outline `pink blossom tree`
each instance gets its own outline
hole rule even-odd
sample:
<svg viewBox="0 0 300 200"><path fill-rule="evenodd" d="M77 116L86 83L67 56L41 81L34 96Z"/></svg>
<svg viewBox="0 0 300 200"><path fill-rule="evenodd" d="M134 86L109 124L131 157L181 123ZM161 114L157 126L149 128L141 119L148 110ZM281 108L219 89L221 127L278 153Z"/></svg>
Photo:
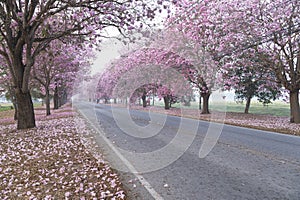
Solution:
<svg viewBox="0 0 300 200"><path fill-rule="evenodd" d="M159 53L167 52L172 55L167 59L169 59L167 64L174 68L184 75L187 80L197 89L200 95L199 102L199 109L201 109L201 98L203 98L202 104L202 114L209 114L209 98L213 91L219 83L218 77L220 68L217 61L213 60L211 53L212 51L209 52L205 46L196 42L186 33L176 26L174 27L170 27L161 33L157 35L154 41L150 46L163 49L165 51L160 51ZM173 20L172 18L167 21L173 24Z"/></svg>
<svg viewBox="0 0 300 200"><path fill-rule="evenodd" d="M67 102L69 98L72 94L74 89L82 82L90 79L90 74L91 60L94 56L93 51L89 48L85 49L79 49L70 55L71 50L68 52L64 52L68 63L63 63L63 67L59 68L58 74L55 76L54 83L51 88L54 88L54 94L53 98L54 104L54 109L57 109Z"/></svg>
<svg viewBox="0 0 300 200"><path fill-rule="evenodd" d="M177 6L177 13L172 23L188 35L197 43L205 46L216 61L223 60L226 66L226 58L230 57L230 61L235 61L239 59L247 52L249 57L254 57L258 55L259 61L263 67L276 73L276 81L289 91L291 116L291 122L300 123L299 95L300 63L299 49L300 19L299 15L300 5L299 1L295 0L286 1L278 0L270 1L252 0L248 1L230 0L217 0L213 1L178 1ZM251 48L253 53L248 53Z"/></svg>
<svg viewBox="0 0 300 200"><path fill-rule="evenodd" d="M33 79L39 83L42 87L41 91L42 91L45 97L46 111L46 115L50 115L50 94L51 90L56 92L54 102L56 102L54 107L57 109L59 100L58 99L58 88L59 82L64 81L66 84L74 82L77 75L80 70L81 74L84 71L79 69L84 67L83 62L87 62L92 56L93 51L89 48L84 50L84 47L75 49L73 45L67 45L58 40L50 43L48 47L38 56L32 71L32 75Z"/></svg>
<svg viewBox="0 0 300 200"><path fill-rule="evenodd" d="M0 53L5 59L11 75L15 91L18 108L18 123L17 128L22 129L35 127L35 122L33 106L29 89L29 83L31 71L37 57L51 42L51 41L68 37L73 39L77 37L76 43L80 43L87 40L93 43L98 43L102 36L106 36L103 31L107 27L114 27L119 30L130 30L137 26L140 27L142 23L142 18L146 17L152 19L154 18L156 7L154 4L147 4L143 0L131 1L104 1L100 0L94 1L89 0L77 1L59 1L55 0L47 1L43 0L27 1L23 0L17 1L9 1L0 1Z"/></svg>
<svg viewBox="0 0 300 200"><path fill-rule="evenodd" d="M183 75L175 69L178 62L178 58L169 52L166 52L160 49L150 48L142 48L131 52L121 58L115 62L113 62L111 67L106 70L102 75L98 84L99 90L105 96L114 96L126 98L130 96L132 100L137 99L139 95L143 100L144 107L146 103L146 95L155 92L159 98L163 98L165 103L165 109L169 109L171 104L175 98L175 96L185 95L189 91L190 87L185 80Z"/></svg>
<svg viewBox="0 0 300 200"><path fill-rule="evenodd" d="M300 76L299 72L300 68L299 44L300 32L300 18L298 14L300 9L300 5L299 1L283 1L279 0L271 1L261 1L253 0L246 3L241 3L237 1L233 1L229 8L227 8L227 13L231 13L231 26L225 23L223 26L227 26L226 30L230 34L226 37L223 37L223 41L229 46L232 46L230 54L235 56L237 58L246 51L252 48L254 53L249 55L253 57L257 55L261 64L265 69L275 73L277 82L281 84L285 89L289 91L291 118L291 122L300 123L299 92L300 86L299 84ZM237 33L234 29L238 25L241 31ZM238 21L238 24L233 24L232 21Z"/></svg>

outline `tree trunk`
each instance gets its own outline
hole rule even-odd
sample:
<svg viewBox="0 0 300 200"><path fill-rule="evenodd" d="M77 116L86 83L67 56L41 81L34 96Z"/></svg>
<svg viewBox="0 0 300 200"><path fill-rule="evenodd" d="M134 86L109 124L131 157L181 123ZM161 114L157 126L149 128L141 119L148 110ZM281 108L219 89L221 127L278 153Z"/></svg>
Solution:
<svg viewBox="0 0 300 200"><path fill-rule="evenodd" d="M25 93L24 93L19 89L16 90L16 95L17 107L18 107L17 111L18 117L17 115L18 120L17 125L17 129L25 129L32 128L36 126L35 122L34 109L30 93L29 91Z"/></svg>
<svg viewBox="0 0 300 200"><path fill-rule="evenodd" d="M299 98L299 90L295 90L297 91L290 91L290 111L291 115L290 122L293 123L300 123L300 115Z"/></svg>
<svg viewBox="0 0 300 200"><path fill-rule="evenodd" d="M54 109L58 109L59 107L59 100L58 89L56 85L53 98L54 104Z"/></svg>
<svg viewBox="0 0 300 200"><path fill-rule="evenodd" d="M251 102L252 97L247 97L246 105L245 108L244 113L247 114L249 113L249 110Z"/></svg>
<svg viewBox="0 0 300 200"><path fill-rule="evenodd" d="M147 106L146 95L144 93L142 96L142 106L145 107Z"/></svg>
<svg viewBox="0 0 300 200"><path fill-rule="evenodd" d="M45 88L46 90L45 102L46 106L46 114L47 116L51 114L50 107L50 94L49 89Z"/></svg>
<svg viewBox="0 0 300 200"><path fill-rule="evenodd" d="M170 109L170 97L168 95L163 98L164 100L165 108L166 110Z"/></svg>
<svg viewBox="0 0 300 200"><path fill-rule="evenodd" d="M153 94L152 106L156 105L155 104L155 102L156 90L154 88L152 92L153 92L152 96Z"/></svg>
<svg viewBox="0 0 300 200"><path fill-rule="evenodd" d="M117 98L114 98L114 104L117 104Z"/></svg>
<svg viewBox="0 0 300 200"><path fill-rule="evenodd" d="M17 120L18 118L18 111L17 104L14 99L13 104L13 106L15 111L14 112L14 120Z"/></svg>
<svg viewBox="0 0 300 200"><path fill-rule="evenodd" d="M201 98L201 92L198 93L200 93L199 98L199 110L201 110L201 100L202 96Z"/></svg>
<svg viewBox="0 0 300 200"><path fill-rule="evenodd" d="M203 106L201 114L210 114L209 109L209 101L210 93L205 93L207 94L202 94L203 102Z"/></svg>

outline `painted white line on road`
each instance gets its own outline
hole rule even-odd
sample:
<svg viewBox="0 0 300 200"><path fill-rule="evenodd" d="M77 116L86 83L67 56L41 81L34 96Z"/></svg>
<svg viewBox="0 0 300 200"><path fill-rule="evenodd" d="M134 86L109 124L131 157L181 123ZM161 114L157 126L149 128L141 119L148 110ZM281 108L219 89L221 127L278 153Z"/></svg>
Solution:
<svg viewBox="0 0 300 200"><path fill-rule="evenodd" d="M139 181L154 199L159 200L163 200L163 198L160 194L156 192L149 182L141 175L139 173L135 168L119 151L111 142L110 140L105 137L104 133L91 122L85 114L78 109L78 110L85 118L88 121L95 131L99 132L98 133L106 143L114 152L126 166L130 171L130 172L134 174Z"/></svg>

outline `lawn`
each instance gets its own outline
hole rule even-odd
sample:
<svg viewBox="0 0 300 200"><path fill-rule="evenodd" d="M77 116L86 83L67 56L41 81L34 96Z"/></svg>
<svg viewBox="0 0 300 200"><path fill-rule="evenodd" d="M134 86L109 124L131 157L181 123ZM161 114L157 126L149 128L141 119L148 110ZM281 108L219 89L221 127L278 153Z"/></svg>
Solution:
<svg viewBox="0 0 300 200"><path fill-rule="evenodd" d="M279 116L289 116L290 113L289 104L279 102L275 102L271 104L265 106L262 104L257 102L253 102L250 106L249 113L254 114L261 114ZM243 113L245 108L245 102L244 104L232 102L228 102L227 104L226 102L226 111L228 112L232 112ZM225 105L214 103L211 104L211 109L219 111L223 109L220 107Z"/></svg>
<svg viewBox="0 0 300 200"><path fill-rule="evenodd" d="M265 106L261 103L257 102L252 102L250 106L249 113L254 114L260 114L278 116L288 116L290 115L290 111L289 104L278 101L277 101ZM225 111L230 112L243 113L245 108L245 103L227 102L225 103L215 102L211 101L213 102L210 102L210 110L215 111L222 111L227 110ZM190 107L184 107L186 108L197 109L198 107L198 102L192 102ZM155 105L160 106L164 106L163 101L158 101L160 102L155 102ZM180 107L180 103L175 103L177 104L172 105L172 107L179 108Z"/></svg>
<svg viewBox="0 0 300 200"><path fill-rule="evenodd" d="M10 106L0 106L0 113L2 111L6 111L14 109Z"/></svg>
<svg viewBox="0 0 300 200"><path fill-rule="evenodd" d="M12 104L10 103L0 103L0 113L2 111L6 111L14 109ZM34 104L33 102L34 108L36 108L42 107L44 106L40 103L35 102Z"/></svg>

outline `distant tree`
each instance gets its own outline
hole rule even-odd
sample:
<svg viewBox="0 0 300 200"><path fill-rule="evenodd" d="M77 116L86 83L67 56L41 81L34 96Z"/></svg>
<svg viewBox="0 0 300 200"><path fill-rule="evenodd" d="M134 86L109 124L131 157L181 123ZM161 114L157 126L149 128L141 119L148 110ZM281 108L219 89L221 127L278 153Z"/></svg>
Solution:
<svg viewBox="0 0 300 200"><path fill-rule="evenodd" d="M38 57L32 71L32 78L42 87L41 90L44 95L45 99L46 109L46 115L50 115L50 95L51 91L58 93L58 80L63 80L65 83L70 82L72 83L78 76L78 72L82 72L84 71L79 69L84 67L83 63L88 61L93 55L93 50L89 48L83 46L75 49L71 44L65 44L62 42L57 40L52 42ZM59 100L54 99L55 104L55 108L59 108L58 104ZM59 98L58 94L54 94L55 98Z"/></svg>
<svg viewBox="0 0 300 200"><path fill-rule="evenodd" d="M11 82L11 78L9 72L6 70L8 70L6 66L5 60L0 57L0 88L1 88L5 91L1 91L4 92L5 96L6 99L11 101L13 105L15 111L14 114L14 120L17 120L17 114L18 110L16 99L15 91Z"/></svg>
<svg viewBox="0 0 300 200"><path fill-rule="evenodd" d="M251 101L254 97L257 97L258 101L265 105L270 103L276 99L281 95L281 89L280 85L276 81L276 74L263 66L259 59L252 59L254 58L244 56L243 58L233 63L223 66L223 71L222 76L224 80L224 89L233 89L235 93L235 99L238 101L246 101L244 113L249 113Z"/></svg>
<svg viewBox="0 0 300 200"><path fill-rule="evenodd" d="M176 98L183 96L191 90L190 84L185 79L181 72L176 70L177 62L180 58L169 52L163 51L162 49L150 48L141 48L130 52L116 61L111 63L111 67L107 68L100 78L98 86L99 90L102 94L102 96L108 96L125 98L129 97L134 100L137 99L137 95L146 101L146 94L151 92L153 94L155 93L160 99L164 99L165 105L165 109L170 109L170 106Z"/></svg>

